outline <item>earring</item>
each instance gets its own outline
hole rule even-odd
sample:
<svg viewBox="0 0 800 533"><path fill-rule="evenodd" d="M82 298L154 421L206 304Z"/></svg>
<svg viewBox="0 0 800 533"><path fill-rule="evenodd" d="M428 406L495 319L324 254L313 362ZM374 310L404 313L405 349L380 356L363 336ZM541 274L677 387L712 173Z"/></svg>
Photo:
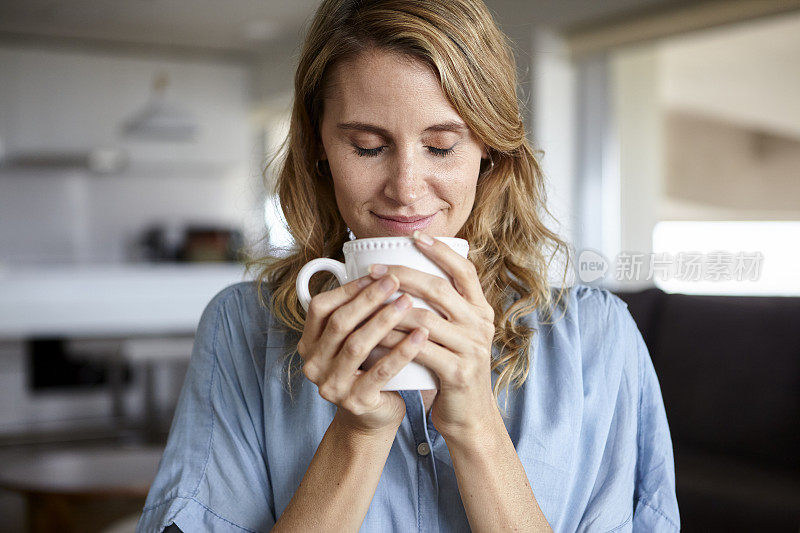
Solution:
<svg viewBox="0 0 800 533"><path fill-rule="evenodd" d="M317 173L321 176L325 176L325 172L320 168L320 163L321 163L326 160L317 160L315 164L316 169Z"/></svg>
<svg viewBox="0 0 800 533"><path fill-rule="evenodd" d="M489 158L490 163L488 168L481 173L480 177L483 177L489 175L492 171L494 167L494 163L490 153Z"/></svg>

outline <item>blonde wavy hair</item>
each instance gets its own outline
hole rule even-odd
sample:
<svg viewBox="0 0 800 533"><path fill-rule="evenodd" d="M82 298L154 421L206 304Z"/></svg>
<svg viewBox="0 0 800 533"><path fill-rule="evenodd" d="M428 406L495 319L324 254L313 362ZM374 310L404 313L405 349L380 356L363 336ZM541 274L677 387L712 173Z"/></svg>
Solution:
<svg viewBox="0 0 800 533"><path fill-rule="evenodd" d="M248 270L257 269L258 297L282 326L299 334L303 331L306 315L297 298L295 284L299 270L310 260L327 256L342 261L342 245L349 240L349 231L337 208L329 167L317 165L321 143L319 131L329 77L335 66L373 48L396 53L424 62L438 75L443 93L475 135L488 147L493 165L480 173L473 210L457 236L470 242L469 258L476 267L486 299L495 311L495 345L501 349L490 365L499 376L492 391L495 398L512 383L519 389L528 377L531 361L530 346L535 329L525 325L519 318L537 309L546 320L564 298L569 256L567 244L543 224L543 216L547 214L543 172L527 140L516 92L517 76L511 45L481 0L324 0L313 17L301 50L294 81L295 93L288 136L264 169L277 162L275 190L294 245L284 254L271 253L247 261ZM561 288L553 292L547 281L548 266L560 252L566 252ZM302 376L302 363L293 343L285 355L289 361L286 385L291 396L293 376ZM336 287L336 279L325 273L312 278L311 294ZM262 284L269 288L269 298L262 292Z"/></svg>

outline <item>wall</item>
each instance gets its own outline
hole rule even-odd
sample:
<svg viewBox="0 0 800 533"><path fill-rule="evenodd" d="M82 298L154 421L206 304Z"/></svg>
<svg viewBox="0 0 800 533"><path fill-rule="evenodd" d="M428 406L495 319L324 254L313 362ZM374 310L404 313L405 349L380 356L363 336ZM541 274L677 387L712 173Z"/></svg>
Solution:
<svg viewBox="0 0 800 533"><path fill-rule="evenodd" d="M620 201L620 251L643 253L652 253L652 232L655 225L660 219L659 203L663 188L663 133L662 116L658 98L658 92L660 76L657 49L652 43L622 50L612 58L611 66L613 83L613 105L619 145ZM633 290L633 284L625 289Z"/></svg>
<svg viewBox="0 0 800 533"><path fill-rule="evenodd" d="M263 216L257 204L260 191L254 159L261 154L250 125L250 71L243 65L206 61L112 55L97 51L61 51L50 49L0 47L0 139L7 153L36 150L63 151L109 146L120 147L131 153L131 167L123 175L97 176L82 170L0 171L0 262L23 264L30 262L118 262L126 259L128 242L146 225L157 220L175 223L201 221L242 227L250 236L261 232ZM119 129L122 122L146 104L156 72L169 73L167 97L197 117L200 128L197 140L188 144L126 140Z"/></svg>
<svg viewBox="0 0 800 533"><path fill-rule="evenodd" d="M658 96L665 107L685 111L702 111L704 116L780 134L800 137L800 101L797 97L800 88L800 14L793 14L674 38L664 42L659 51L660 67L663 74Z"/></svg>
<svg viewBox="0 0 800 533"><path fill-rule="evenodd" d="M659 89L659 101L665 116L665 193L662 199L663 218L695 220L800 220L800 183L796 176L800 160L800 77L800 13L668 40L661 45L658 58L662 74Z"/></svg>
<svg viewBox="0 0 800 533"><path fill-rule="evenodd" d="M665 113L665 194L675 201L706 205L708 212L700 214L700 219L719 219L720 211L726 212L723 218L769 220L800 220L800 180L797 175L800 164L800 137L794 138L745 127L730 121L723 121L701 114L670 110ZM670 212L670 218L676 218L677 213Z"/></svg>

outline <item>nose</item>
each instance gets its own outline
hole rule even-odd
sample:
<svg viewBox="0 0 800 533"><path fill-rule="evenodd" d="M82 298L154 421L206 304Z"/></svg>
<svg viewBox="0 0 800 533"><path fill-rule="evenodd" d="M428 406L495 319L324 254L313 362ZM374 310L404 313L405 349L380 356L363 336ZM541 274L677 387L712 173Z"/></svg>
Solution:
<svg viewBox="0 0 800 533"><path fill-rule="evenodd" d="M415 161L415 154L410 150L398 151L392 163L384 190L385 195L399 204L404 205L410 205L423 197L426 185L424 174L424 166L421 162Z"/></svg>

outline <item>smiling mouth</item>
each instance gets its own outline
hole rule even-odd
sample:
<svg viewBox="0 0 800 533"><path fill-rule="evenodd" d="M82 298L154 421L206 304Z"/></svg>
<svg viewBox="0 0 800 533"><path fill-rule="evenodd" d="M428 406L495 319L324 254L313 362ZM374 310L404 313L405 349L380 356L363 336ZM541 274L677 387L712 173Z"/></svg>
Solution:
<svg viewBox="0 0 800 533"><path fill-rule="evenodd" d="M379 215L373 212L370 213L377 218L377 223L385 234L394 236L405 235L410 235L411 231L418 230L423 231L434 223L437 216L440 211L437 211L429 215L414 215L410 216L388 215Z"/></svg>
<svg viewBox="0 0 800 533"><path fill-rule="evenodd" d="M373 213L378 217L386 220L390 220L403 223L410 223L415 222L429 218L436 213L433 213L428 215L404 216L386 216Z"/></svg>

